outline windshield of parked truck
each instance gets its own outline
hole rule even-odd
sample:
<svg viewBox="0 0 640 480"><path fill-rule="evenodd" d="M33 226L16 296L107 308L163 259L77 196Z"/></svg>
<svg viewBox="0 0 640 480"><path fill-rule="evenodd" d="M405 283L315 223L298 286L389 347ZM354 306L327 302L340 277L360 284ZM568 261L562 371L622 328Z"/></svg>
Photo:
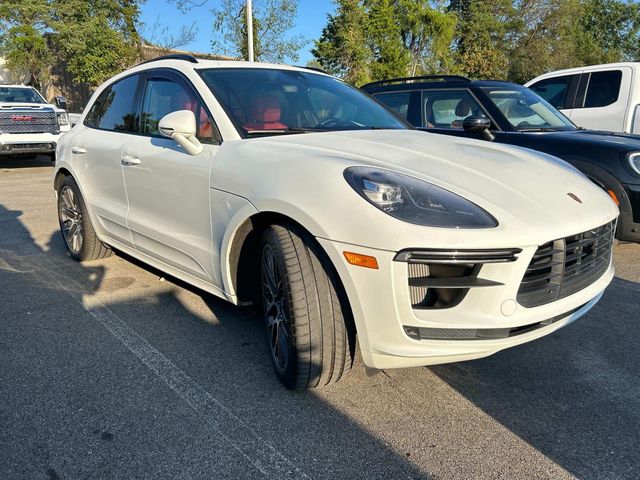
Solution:
<svg viewBox="0 0 640 480"><path fill-rule="evenodd" d="M575 130L575 126L568 118L549 104L541 97L527 88L508 87L482 87L489 98L504 115L511 125L520 131Z"/></svg>
<svg viewBox="0 0 640 480"><path fill-rule="evenodd" d="M409 126L376 101L357 89L341 81L326 75L295 70L256 68L215 68L200 71L202 77L236 126L248 136L276 134L373 129L405 129Z"/></svg>
<svg viewBox="0 0 640 480"><path fill-rule="evenodd" d="M36 90L30 87L10 87L0 86L0 103L5 102L28 103L47 103Z"/></svg>

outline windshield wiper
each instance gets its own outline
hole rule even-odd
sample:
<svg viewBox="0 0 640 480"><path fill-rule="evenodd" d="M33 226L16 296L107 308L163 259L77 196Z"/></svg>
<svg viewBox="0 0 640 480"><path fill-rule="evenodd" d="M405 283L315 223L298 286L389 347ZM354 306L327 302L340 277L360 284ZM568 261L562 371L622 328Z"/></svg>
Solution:
<svg viewBox="0 0 640 480"><path fill-rule="evenodd" d="M530 128L526 127L524 128L520 128L519 131L524 132L549 132L566 131L566 129L565 128L557 127L536 127Z"/></svg>
<svg viewBox="0 0 640 480"><path fill-rule="evenodd" d="M294 134L303 133L322 132L326 132L326 129L307 128L299 127L291 127L293 128L279 129L248 130L246 131L246 135L252 136L269 135L279 135Z"/></svg>

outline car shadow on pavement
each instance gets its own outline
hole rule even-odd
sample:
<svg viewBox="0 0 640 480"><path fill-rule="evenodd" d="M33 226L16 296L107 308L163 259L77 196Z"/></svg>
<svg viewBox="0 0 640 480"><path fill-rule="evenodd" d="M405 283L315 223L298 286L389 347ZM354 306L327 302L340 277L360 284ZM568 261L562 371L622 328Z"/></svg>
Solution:
<svg viewBox="0 0 640 480"><path fill-rule="evenodd" d="M536 341L475 361L429 367L433 372L486 413L575 476L586 479L623 478L636 479L640 440L640 398L636 395L640 388L640 349L639 308L640 284L616 277L600 302L588 314L562 330Z"/></svg>
<svg viewBox="0 0 640 480"><path fill-rule="evenodd" d="M117 257L88 263L75 262L67 256L59 232L53 233L45 249L40 249L20 219L21 212L0 206L0 282L5 300L0 305L2 325L0 378L4 379L0 394L0 458L0 476L8 478L262 478L262 474L236 454L244 448L235 438L245 438L265 447L275 465L281 465L285 456L291 467L311 478L428 479L429 474L312 392L289 392L281 386L272 371L262 325L247 308L238 308L173 279L155 285L162 273L136 261L135 283L115 284L108 279L111 270L134 271ZM193 392L206 400L204 409L194 408Z"/></svg>

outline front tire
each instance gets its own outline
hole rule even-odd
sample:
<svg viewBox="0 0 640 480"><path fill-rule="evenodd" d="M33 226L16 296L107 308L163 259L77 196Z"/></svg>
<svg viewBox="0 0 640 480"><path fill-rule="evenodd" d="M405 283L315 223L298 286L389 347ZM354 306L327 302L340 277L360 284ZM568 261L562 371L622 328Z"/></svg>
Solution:
<svg viewBox="0 0 640 480"><path fill-rule="evenodd" d="M97 237L88 214L87 208L78 186L72 177L66 176L58 185L57 192L58 214L60 229L67 251L72 258L78 261L94 260L111 256L111 249L100 241Z"/></svg>
<svg viewBox="0 0 640 480"><path fill-rule="evenodd" d="M272 225L266 229L262 236L260 252L261 264L261 290L264 316L273 367L284 387L298 390L326 385L336 382L351 368L352 360L346 317L349 308L340 302L336 275L329 267L314 239L293 226L283 225Z"/></svg>

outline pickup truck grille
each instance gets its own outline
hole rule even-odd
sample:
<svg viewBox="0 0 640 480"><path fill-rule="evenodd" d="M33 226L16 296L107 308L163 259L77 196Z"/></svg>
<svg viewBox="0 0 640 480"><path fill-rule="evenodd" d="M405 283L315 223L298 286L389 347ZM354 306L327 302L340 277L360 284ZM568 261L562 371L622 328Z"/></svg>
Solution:
<svg viewBox="0 0 640 480"><path fill-rule="evenodd" d="M538 248L527 269L518 291L517 300L522 306L529 308L547 304L578 292L593 283L605 273L610 263L615 226L615 222L611 222L588 231L546 243Z"/></svg>
<svg viewBox="0 0 640 480"><path fill-rule="evenodd" d="M51 109L0 109L0 134L5 133L19 134L36 133L46 133L57 134L60 132L55 111Z"/></svg>

